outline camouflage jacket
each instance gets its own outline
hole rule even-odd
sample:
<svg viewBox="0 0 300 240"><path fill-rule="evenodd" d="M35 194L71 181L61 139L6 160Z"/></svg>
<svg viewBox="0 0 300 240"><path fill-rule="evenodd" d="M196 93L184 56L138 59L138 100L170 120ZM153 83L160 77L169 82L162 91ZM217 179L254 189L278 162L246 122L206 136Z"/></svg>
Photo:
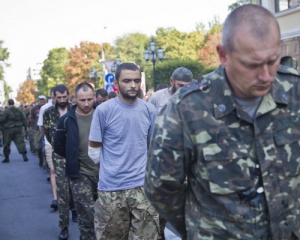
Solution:
<svg viewBox="0 0 300 240"><path fill-rule="evenodd" d="M5 129L15 127L20 127L22 126L27 127L28 123L26 118L23 112L19 109L13 106L12 106L7 109L1 114L0 115L0 123L4 128Z"/></svg>
<svg viewBox="0 0 300 240"><path fill-rule="evenodd" d="M56 131L57 125L61 117L59 111L56 106L52 106L45 110L45 111L43 115L43 126L46 138L49 143L53 146L54 140L54 136ZM71 105L68 105L68 110L69 110Z"/></svg>
<svg viewBox="0 0 300 240"><path fill-rule="evenodd" d="M256 113L254 120L236 104L226 80L224 68L220 66L217 70L207 75L200 81L191 83L177 92L159 114L157 118L148 156L148 162L145 181L145 193L161 216L167 219L178 231L184 238L193 239L291 239L292 234L300 239L300 88L300 73L281 67L269 93L263 97Z"/></svg>

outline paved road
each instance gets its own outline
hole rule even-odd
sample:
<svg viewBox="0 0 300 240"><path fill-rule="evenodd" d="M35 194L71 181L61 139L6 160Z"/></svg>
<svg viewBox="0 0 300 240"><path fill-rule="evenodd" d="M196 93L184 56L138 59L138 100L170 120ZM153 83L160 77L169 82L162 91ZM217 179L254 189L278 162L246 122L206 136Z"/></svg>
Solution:
<svg viewBox="0 0 300 240"><path fill-rule="evenodd" d="M50 206L52 199L51 188L47 178L50 175L38 166L38 157L28 152L29 162L24 162L22 156L18 153L14 144L12 142L12 152L10 158L10 163L5 164L0 162L0 240L53 240L57 239L60 231L58 224L58 212L53 212ZM70 220L69 233L69 240L79 240L79 232L77 224ZM173 228L168 227L165 232L166 240L177 240L182 239L169 230ZM0 157L1 162L4 157ZM27 150L29 148L27 142Z"/></svg>

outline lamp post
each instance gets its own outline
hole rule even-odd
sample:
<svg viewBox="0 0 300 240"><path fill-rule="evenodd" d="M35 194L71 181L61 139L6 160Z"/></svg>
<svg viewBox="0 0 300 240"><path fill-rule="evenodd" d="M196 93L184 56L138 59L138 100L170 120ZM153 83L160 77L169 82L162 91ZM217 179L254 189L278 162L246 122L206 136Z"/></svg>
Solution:
<svg viewBox="0 0 300 240"><path fill-rule="evenodd" d="M111 65L111 70L112 72L116 72L117 67L121 64L121 60L120 57L117 57L114 62L112 66Z"/></svg>
<svg viewBox="0 0 300 240"><path fill-rule="evenodd" d="M96 72L96 68L94 67L93 67L89 74L89 76L94 83L95 87L95 89L97 88L96 79L96 77L100 78L101 77L101 73L100 71Z"/></svg>
<svg viewBox="0 0 300 240"><path fill-rule="evenodd" d="M164 56L164 51L159 47L157 51L156 50L156 45L153 39L152 39L149 45L150 46L150 50L145 50L144 53L144 58L146 61L151 60L153 65L153 72L154 88L154 92L156 88L156 68L155 70L156 58L160 59L158 60L163 60Z"/></svg>

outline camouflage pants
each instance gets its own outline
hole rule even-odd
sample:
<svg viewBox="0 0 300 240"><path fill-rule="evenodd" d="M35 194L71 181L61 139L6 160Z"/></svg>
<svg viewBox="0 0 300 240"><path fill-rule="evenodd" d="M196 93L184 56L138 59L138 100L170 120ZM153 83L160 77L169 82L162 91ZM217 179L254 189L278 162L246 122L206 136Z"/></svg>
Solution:
<svg viewBox="0 0 300 240"><path fill-rule="evenodd" d="M120 240L135 239L153 240L158 239L159 231L159 218L158 214L152 206L145 196L144 191L142 187L132 189L119 191L113 192L98 191L98 198L95 204L95 228L97 240L101 239Z"/></svg>
<svg viewBox="0 0 300 240"><path fill-rule="evenodd" d="M56 177L57 195L58 206L59 218L59 225L61 229L62 229L69 226L69 218L70 210L76 209L75 208L71 191L70 186L69 178L65 176L65 170L66 160L58 155L54 153L53 154L53 163Z"/></svg>
<svg viewBox="0 0 300 240"><path fill-rule="evenodd" d="M32 128L29 128L27 131L27 133L29 141L30 147L30 151L34 151L35 150L34 141L34 130L33 132Z"/></svg>
<svg viewBox="0 0 300 240"><path fill-rule="evenodd" d="M4 144L3 151L4 156L9 156L9 155L11 151L10 146L12 141L14 142L17 148L19 153L22 154L27 153L27 152L23 136L22 131L22 127L14 127L12 128L8 128L4 130L3 135Z"/></svg>
<svg viewBox="0 0 300 240"><path fill-rule="evenodd" d="M70 179L70 184L78 216L79 224L80 236L80 240L96 240L96 237L94 227L94 204L97 198L97 190L98 176L88 176L81 173L78 179Z"/></svg>

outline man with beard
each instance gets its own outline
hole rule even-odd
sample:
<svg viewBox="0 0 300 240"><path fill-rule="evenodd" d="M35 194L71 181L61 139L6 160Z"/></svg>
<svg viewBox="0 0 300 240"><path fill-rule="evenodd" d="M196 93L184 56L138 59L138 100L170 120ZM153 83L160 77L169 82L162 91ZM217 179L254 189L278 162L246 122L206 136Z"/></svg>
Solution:
<svg viewBox="0 0 300 240"><path fill-rule="evenodd" d="M193 76L192 72L188 69L184 67L180 67L176 69L175 69L170 78L170 82L171 86L170 88L166 88L159 90L152 94L148 101L149 102L151 103L160 111L162 107L166 104L173 94L180 88L186 85L192 81L193 80Z"/></svg>
<svg viewBox="0 0 300 240"><path fill-rule="evenodd" d="M97 185L99 176L99 168L88 155L88 141L91 123L94 111L94 107L93 107L95 99L94 94L94 88L89 83L83 82L76 86L74 99L76 103L59 121L54 139L54 152L66 158L66 174L70 179L70 184L79 219L80 239L83 240L96 240L94 225L94 204L97 198Z"/></svg>
<svg viewBox="0 0 300 240"><path fill-rule="evenodd" d="M78 221L76 212L70 188L69 178L65 176L66 160L62 157L54 153L53 154L53 161L54 169L56 176L56 181L59 218L59 224L61 231L59 237L60 240L68 238L69 214L69 210L72 210L72 219L75 223ZM64 85L57 85L54 90L55 101L56 101L55 105L45 110L43 118L43 125L46 137L48 141L53 147L54 143L54 137L58 122L63 115L67 113L67 112L71 106L68 101L69 92L68 88Z"/></svg>
<svg viewBox="0 0 300 240"><path fill-rule="evenodd" d="M138 98L138 93L141 83L141 72L138 66L132 63L123 63L116 69L116 81L119 91L118 96L103 103L96 108L93 118L90 130L89 143L89 155L96 164L100 161L100 168L98 188L98 198L95 204L95 230L97 239L126 239L129 237L133 239L157 239L159 234L159 225L157 213L145 197L143 187L145 172L145 167L147 160L147 149L157 111L154 106Z"/></svg>

